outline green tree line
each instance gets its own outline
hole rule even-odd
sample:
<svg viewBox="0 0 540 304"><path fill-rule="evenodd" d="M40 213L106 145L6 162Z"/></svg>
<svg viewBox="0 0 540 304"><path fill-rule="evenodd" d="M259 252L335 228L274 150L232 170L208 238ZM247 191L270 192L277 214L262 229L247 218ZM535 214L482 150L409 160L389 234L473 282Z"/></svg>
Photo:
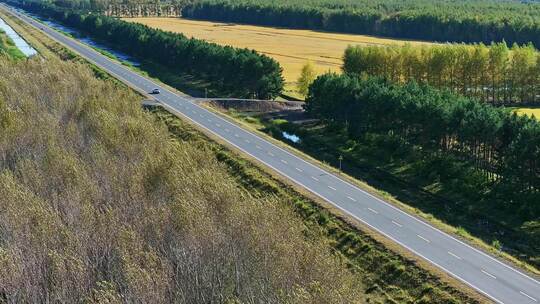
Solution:
<svg viewBox="0 0 540 304"><path fill-rule="evenodd" d="M126 22L118 19L97 14L84 14L71 10L61 9L43 2L24 2L14 1L15 4L32 12L77 29L92 37L105 41L122 51L134 57L158 63L173 71L176 70L195 75L212 82L222 90L238 97L254 97L268 99L276 97L282 90L284 83L282 76L282 69L276 61L265 55L259 54L252 50L235 48L228 46L222 46L196 39L188 38L184 35L151 28L140 24Z"/></svg>
<svg viewBox="0 0 540 304"><path fill-rule="evenodd" d="M326 74L316 79L310 88L306 103L307 112L328 122L334 123L345 127L351 139L359 139L375 135L391 140L398 146L409 147L415 151L419 161L434 157L439 159L438 164L448 172L452 169L471 172L467 178L459 181L461 187L475 189L481 197L493 199L492 206L502 212L514 212L519 214L522 219L537 219L540 212L540 123L535 119L514 114L508 110L481 103L446 90L440 90L413 82L403 85L378 78L364 78L346 74L341 75ZM438 169L434 166L429 174L436 173ZM392 145L396 151L400 149Z"/></svg>
<svg viewBox="0 0 540 304"><path fill-rule="evenodd" d="M255 298L259 303L364 303L363 286L338 257L331 253L322 237L313 230L306 238L306 227L290 207L288 199L265 192L248 191L217 158L210 146L171 139L168 128L140 108L140 96L114 82L97 80L88 66L56 60L34 60L14 62L0 57L0 303L38 303L50 301L62 303L253 303ZM183 136L195 136L187 132Z"/></svg>
<svg viewBox="0 0 540 304"><path fill-rule="evenodd" d="M531 42L538 47L540 43L540 4L536 2L521 3L517 1L493 0L481 0L477 1L459 0L455 1L445 0L285 0L268 1L261 0L199 0L187 5L183 10L183 15L191 18L274 26L312 29L403 38L447 42L482 42L486 43L506 41L511 44L515 43L524 44Z"/></svg>
<svg viewBox="0 0 540 304"><path fill-rule="evenodd" d="M73 9L83 11L88 11L102 13L109 16L126 17L160 16L173 16L177 17L181 15L182 7L194 0L174 0L170 1L148 0L139 0L135 1L131 0L57 0L53 1L43 1L66 9Z"/></svg>
<svg viewBox="0 0 540 304"><path fill-rule="evenodd" d="M438 88L448 88L457 93L495 104L531 104L540 102L540 53L531 45L519 46L515 44L509 49L505 42L488 45L481 44L468 45L460 44L435 45L375 46L350 46L345 50L343 70L348 73L383 77L395 82L404 83L412 81L426 83Z"/></svg>

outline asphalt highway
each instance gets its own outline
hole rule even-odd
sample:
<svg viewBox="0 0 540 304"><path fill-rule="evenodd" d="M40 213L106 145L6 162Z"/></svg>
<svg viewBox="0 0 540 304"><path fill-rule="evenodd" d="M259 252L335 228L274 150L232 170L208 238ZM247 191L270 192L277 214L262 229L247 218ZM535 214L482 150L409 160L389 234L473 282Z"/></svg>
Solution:
<svg viewBox="0 0 540 304"><path fill-rule="evenodd" d="M151 80L104 56L85 45L3 4L3 8L10 11L19 18L41 30L53 39L64 45L132 87L142 92L149 92L158 87L162 93L153 96L171 112L220 138L244 153L256 159L291 181L323 199L349 215L478 291L495 302L513 304L523 303L528 304L540 303L540 282L530 276L471 246L437 229L425 222L366 192L318 166L307 161L228 120L215 114Z"/></svg>

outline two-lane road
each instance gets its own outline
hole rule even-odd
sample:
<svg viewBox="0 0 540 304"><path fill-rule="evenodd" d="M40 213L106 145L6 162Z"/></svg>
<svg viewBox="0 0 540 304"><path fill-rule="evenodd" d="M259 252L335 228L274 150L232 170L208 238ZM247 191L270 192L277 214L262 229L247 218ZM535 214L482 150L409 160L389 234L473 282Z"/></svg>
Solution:
<svg viewBox="0 0 540 304"><path fill-rule="evenodd" d="M142 91L148 92L157 87L162 92L154 97L172 112L190 121L271 168L291 181L327 201L344 212L453 276L496 302L512 304L540 304L540 283L531 277L481 251L476 249L385 202L340 178L245 129L205 109L168 89L108 58L100 54L89 47L50 28L23 14L18 13L9 7L1 6L26 22L40 29L53 39L61 43L129 85Z"/></svg>

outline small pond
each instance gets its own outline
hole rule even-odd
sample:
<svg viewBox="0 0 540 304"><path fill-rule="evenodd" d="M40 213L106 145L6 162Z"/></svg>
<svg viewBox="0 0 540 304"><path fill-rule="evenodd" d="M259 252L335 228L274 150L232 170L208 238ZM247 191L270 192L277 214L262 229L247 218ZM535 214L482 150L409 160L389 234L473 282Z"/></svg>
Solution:
<svg viewBox="0 0 540 304"><path fill-rule="evenodd" d="M293 142L294 143L299 143L301 138L294 134L290 134L284 131L282 133L283 137Z"/></svg>

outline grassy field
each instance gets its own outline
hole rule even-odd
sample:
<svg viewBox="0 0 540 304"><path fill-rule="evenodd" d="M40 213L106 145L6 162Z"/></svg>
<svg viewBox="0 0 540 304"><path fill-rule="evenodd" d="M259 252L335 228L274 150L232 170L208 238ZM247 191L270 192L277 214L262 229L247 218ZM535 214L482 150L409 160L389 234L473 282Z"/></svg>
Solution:
<svg viewBox="0 0 540 304"><path fill-rule="evenodd" d="M284 69L284 76L287 83L286 90L290 93L295 90L295 83L300 74L301 68L306 62L311 61L314 65L317 73L323 73L329 71L339 71L342 64L342 58L344 51L348 45L356 45L360 44L373 45L402 44L407 41L373 37L369 36L319 32L307 30L297 30L245 25L230 24L214 22L189 20L178 18L125 18L126 21L137 22L153 27L175 32L180 32L187 36L202 39L224 45L231 45L236 47L249 48L265 54L277 60ZM423 42L409 42L414 44Z"/></svg>

